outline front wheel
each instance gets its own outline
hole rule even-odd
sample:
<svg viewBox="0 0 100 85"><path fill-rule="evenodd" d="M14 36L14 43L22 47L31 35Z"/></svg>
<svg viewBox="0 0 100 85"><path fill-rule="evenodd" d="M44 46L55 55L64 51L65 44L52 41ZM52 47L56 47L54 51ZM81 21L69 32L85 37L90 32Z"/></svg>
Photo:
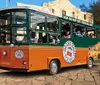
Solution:
<svg viewBox="0 0 100 85"><path fill-rule="evenodd" d="M92 58L89 58L87 66L88 68L92 68L93 66L93 62Z"/></svg>
<svg viewBox="0 0 100 85"><path fill-rule="evenodd" d="M58 68L59 70L58 63L56 60L52 60L49 65L49 74L54 75L58 73Z"/></svg>

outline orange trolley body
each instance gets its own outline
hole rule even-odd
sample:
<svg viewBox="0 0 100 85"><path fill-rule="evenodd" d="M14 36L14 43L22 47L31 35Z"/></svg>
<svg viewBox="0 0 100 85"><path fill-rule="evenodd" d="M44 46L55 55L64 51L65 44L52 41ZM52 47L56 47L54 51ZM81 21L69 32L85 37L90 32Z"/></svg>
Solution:
<svg viewBox="0 0 100 85"><path fill-rule="evenodd" d="M21 70L29 72L32 71L47 69L49 69L49 65L51 60L55 60L59 61L60 67L73 66L85 64L87 64L88 58L88 49L86 48L77 48L76 51L76 55L75 59L72 63L68 63L64 60L63 53L63 49L62 47L52 46L17 46L12 48L8 46L1 46L0 49L0 66L3 67L14 70L15 68L15 70L19 70L19 71ZM21 50L23 53L24 57L20 59L16 58L15 54L17 50ZM6 52L6 55L3 55L4 52Z"/></svg>

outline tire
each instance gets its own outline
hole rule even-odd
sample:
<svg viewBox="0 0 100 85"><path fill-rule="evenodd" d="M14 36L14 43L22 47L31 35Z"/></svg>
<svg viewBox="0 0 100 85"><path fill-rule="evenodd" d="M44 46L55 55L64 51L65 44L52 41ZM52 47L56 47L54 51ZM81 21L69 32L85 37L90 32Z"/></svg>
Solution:
<svg viewBox="0 0 100 85"><path fill-rule="evenodd" d="M94 67L93 66L93 62L92 58L89 58L88 61L87 67L90 68Z"/></svg>
<svg viewBox="0 0 100 85"><path fill-rule="evenodd" d="M59 66L57 61L56 60L52 60L49 65L49 73L50 75L54 75L58 73L59 69Z"/></svg>

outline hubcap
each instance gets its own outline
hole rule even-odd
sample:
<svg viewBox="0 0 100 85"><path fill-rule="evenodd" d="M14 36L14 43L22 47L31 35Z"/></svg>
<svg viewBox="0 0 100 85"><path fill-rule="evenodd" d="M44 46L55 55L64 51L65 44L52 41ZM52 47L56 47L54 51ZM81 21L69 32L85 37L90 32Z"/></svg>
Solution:
<svg viewBox="0 0 100 85"><path fill-rule="evenodd" d="M88 66L91 68L93 64L91 59L90 61L89 59Z"/></svg>
<svg viewBox="0 0 100 85"><path fill-rule="evenodd" d="M52 63L51 66L51 70L53 74L56 74L57 72L57 67L56 63Z"/></svg>

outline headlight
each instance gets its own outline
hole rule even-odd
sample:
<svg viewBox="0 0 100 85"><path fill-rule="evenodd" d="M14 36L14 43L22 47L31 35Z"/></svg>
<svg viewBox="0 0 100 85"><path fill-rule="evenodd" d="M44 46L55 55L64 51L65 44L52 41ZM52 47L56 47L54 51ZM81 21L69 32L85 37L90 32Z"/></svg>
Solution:
<svg viewBox="0 0 100 85"><path fill-rule="evenodd" d="M28 63L25 61L23 61L23 64L26 65Z"/></svg>
<svg viewBox="0 0 100 85"><path fill-rule="evenodd" d="M7 55L7 52L5 51L4 50L2 54L5 56Z"/></svg>
<svg viewBox="0 0 100 85"><path fill-rule="evenodd" d="M17 50L15 53L15 57L19 59L23 58L24 57L24 53L20 50Z"/></svg>

